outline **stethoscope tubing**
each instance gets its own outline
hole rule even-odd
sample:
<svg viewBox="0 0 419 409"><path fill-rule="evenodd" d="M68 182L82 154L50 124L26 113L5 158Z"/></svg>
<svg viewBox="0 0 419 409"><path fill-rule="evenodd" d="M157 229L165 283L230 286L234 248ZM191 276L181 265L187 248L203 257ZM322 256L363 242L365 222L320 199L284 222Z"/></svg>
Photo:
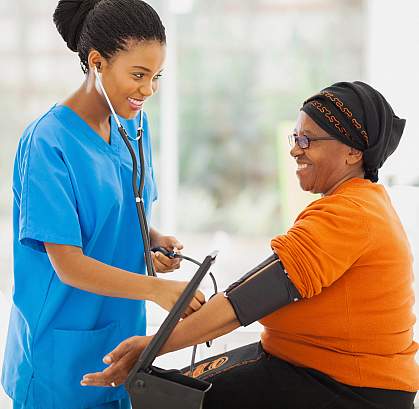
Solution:
<svg viewBox="0 0 419 409"><path fill-rule="evenodd" d="M137 132L139 137L138 140L140 163L140 186L138 190L137 183L137 171L138 167L136 155L125 130L121 125L118 130L129 152L132 159L132 187L135 199L136 208L144 247L144 254L147 271L149 276L156 276L156 275L151 257L149 228L146 217L143 195L145 166L144 163L144 155L142 141L142 127L139 128Z"/></svg>

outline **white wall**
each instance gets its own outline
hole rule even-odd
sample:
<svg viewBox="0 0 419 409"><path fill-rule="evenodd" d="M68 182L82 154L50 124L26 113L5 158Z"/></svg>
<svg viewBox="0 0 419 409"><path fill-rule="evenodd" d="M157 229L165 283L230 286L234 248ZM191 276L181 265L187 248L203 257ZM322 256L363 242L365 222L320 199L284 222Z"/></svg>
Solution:
<svg viewBox="0 0 419 409"><path fill-rule="evenodd" d="M418 51L419 31L419 2L415 0L368 0L367 5L367 11L365 23L368 29L366 60L366 80L383 93L393 107L396 114L403 118L408 118L404 134L398 149L392 157L387 161L380 174L385 175L396 174L396 183L404 184L416 180L419 184L419 162L418 158L419 144L419 123L417 119L418 107L417 101L419 93L419 55Z"/></svg>

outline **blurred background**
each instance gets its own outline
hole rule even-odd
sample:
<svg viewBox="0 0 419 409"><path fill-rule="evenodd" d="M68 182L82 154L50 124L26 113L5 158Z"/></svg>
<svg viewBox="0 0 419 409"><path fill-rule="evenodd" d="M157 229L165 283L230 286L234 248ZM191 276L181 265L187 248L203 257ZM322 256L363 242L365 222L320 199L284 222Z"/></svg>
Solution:
<svg viewBox="0 0 419 409"><path fill-rule="evenodd" d="M222 289L270 253L270 238L285 232L301 209L317 197L299 192L294 162L289 159L287 136L293 128L302 101L332 82L362 80L370 83L385 95L398 115L409 120L398 150L387 162L380 173L380 182L387 186L410 239L417 273L419 253L419 123L417 119L418 72L419 2L410 0L218 0L148 0L162 17L168 36L168 58L160 91L146 106L152 128L154 158L160 194L153 216L153 225L168 234L175 234L185 245L184 253L200 259L215 248L221 251L213 271ZM0 360L1 364L12 292L12 197L11 184L14 155L19 138L26 125L75 90L84 79L77 56L69 51L55 29L51 19L57 0L16 0L12 2L0 1ZM259 327L255 324L218 340L210 351L200 346L198 358L257 340ZM159 364L168 367L186 366L191 352L186 350L159 359ZM161 323L166 313L152 305L148 305L150 333ZM189 279L195 268L183 264L182 272L171 273L170 278ZM0 408L9 408L9 403L0 390ZM202 290L211 295L211 282L205 279Z"/></svg>

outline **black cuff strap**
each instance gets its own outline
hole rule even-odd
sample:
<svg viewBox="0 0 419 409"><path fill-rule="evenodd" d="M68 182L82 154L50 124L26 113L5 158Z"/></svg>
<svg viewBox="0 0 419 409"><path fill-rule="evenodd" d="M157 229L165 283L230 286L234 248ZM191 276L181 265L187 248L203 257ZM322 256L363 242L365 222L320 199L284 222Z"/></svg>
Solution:
<svg viewBox="0 0 419 409"><path fill-rule="evenodd" d="M229 300L235 311L236 315L242 326L246 326L260 319L282 307L293 302L297 301L302 298L298 291L290 279L281 262L276 254L274 254L250 271L237 281L228 287L224 294Z"/></svg>

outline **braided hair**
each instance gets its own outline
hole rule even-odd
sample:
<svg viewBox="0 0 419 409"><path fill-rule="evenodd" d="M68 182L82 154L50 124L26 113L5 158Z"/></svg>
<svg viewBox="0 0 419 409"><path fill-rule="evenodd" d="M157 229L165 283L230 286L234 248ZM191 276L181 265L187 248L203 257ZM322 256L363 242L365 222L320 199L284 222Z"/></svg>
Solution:
<svg viewBox="0 0 419 409"><path fill-rule="evenodd" d="M97 50L104 58L109 58L117 52L126 49L128 41L132 40L143 41L159 41L162 45L166 43L165 29L158 14L152 7L142 0L60 0L53 15L53 19L58 31L70 49L78 53L83 73L88 73L88 54L93 49Z"/></svg>

